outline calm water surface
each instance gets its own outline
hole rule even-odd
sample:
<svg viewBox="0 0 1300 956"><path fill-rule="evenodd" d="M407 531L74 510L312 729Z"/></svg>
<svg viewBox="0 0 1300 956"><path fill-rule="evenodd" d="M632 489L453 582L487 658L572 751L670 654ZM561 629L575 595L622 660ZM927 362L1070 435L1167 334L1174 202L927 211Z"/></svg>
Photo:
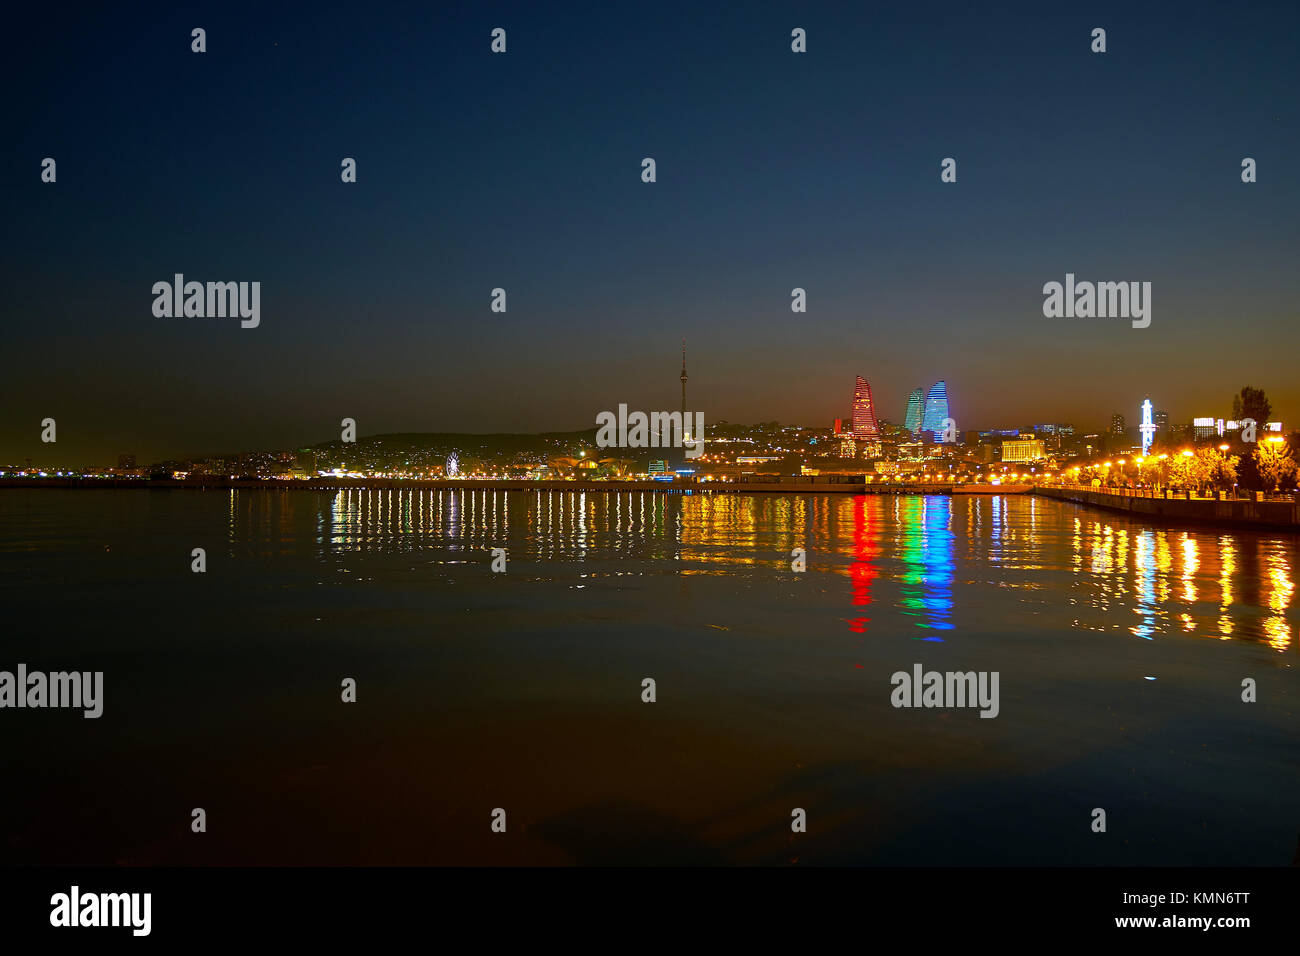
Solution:
<svg viewBox="0 0 1300 956"><path fill-rule="evenodd" d="M6 615L0 668L104 670L105 716L93 721L69 711L0 710L6 773L0 793L0 860L7 862L462 864L531 863L1278 865L1292 862L1300 829L1295 536L1149 526L1070 504L1026 497L773 496L416 491L256 492L4 490L0 495L0 590ZM999 671L1002 712L990 721L973 710L893 709L889 675L918 663L935 670ZM209 833L189 832L191 808L207 810ZM789 832L793 807L808 811L809 833ZM492 574L490 548L507 548L507 573ZM190 573L192 548L207 549L207 574ZM342 678L358 681L358 703L340 702ZM1092 808L1107 810L1108 833L1090 832ZM507 810L508 833L490 833L490 813ZM658 702L641 703L642 678L657 680ZM1258 681L1258 703L1240 701L1244 677ZM807 549L807 572L791 571L793 548Z"/></svg>

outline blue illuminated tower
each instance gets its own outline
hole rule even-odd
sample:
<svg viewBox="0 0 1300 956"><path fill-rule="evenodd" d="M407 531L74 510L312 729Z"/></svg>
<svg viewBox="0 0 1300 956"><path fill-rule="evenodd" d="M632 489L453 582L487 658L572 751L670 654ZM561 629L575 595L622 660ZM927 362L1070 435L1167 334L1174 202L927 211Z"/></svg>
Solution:
<svg viewBox="0 0 1300 956"><path fill-rule="evenodd" d="M949 417L948 399L945 381L941 380L932 386L927 394L921 430L933 432L936 436L943 434L944 428L943 421Z"/></svg>

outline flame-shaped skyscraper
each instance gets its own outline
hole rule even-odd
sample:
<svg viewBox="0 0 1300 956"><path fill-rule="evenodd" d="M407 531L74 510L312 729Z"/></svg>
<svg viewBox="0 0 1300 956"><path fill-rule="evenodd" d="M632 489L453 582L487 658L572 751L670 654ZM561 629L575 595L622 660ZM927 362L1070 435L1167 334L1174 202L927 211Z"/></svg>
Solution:
<svg viewBox="0 0 1300 956"><path fill-rule="evenodd" d="M924 393L922 388L918 387L909 395L905 416L904 427L914 435L920 432L922 424L923 413Z"/></svg>
<svg viewBox="0 0 1300 956"><path fill-rule="evenodd" d="M870 384L863 378L857 375L856 380L853 408L853 437L858 440L873 440L879 438L880 432L874 409Z"/></svg>
<svg viewBox="0 0 1300 956"><path fill-rule="evenodd" d="M934 433L937 441L942 441L942 436L944 432L944 420L950 418L948 399L945 381L941 380L931 387L926 398L921 430Z"/></svg>

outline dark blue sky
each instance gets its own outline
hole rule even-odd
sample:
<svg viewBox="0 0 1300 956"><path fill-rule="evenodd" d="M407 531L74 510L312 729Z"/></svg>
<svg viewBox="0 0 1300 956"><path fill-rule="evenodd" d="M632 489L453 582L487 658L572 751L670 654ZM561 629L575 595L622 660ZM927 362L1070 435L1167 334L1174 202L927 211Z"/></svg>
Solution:
<svg viewBox="0 0 1300 956"><path fill-rule="evenodd" d="M142 456L299 445L337 437L341 417L357 418L360 431L528 431L590 427L600 409L675 407L680 338L690 343L691 405L707 420L826 423L848 413L855 374L871 379L881 416L900 421L909 390L946 378L959 428L1059 420L1096 427L1118 409L1133 417L1145 393L1177 420L1228 413L1231 394L1246 383L1265 387L1281 417L1300 425L1297 186L1300 14L1295 6L1025 4L985 13L955 5L737 4L726 10L656 4L271 5L214 4L26 12L12 22L6 65L0 461L51 457L38 439L42 417L58 419L60 459L71 465L133 450ZM1070 271L1081 279L1151 281L1153 324L1042 317L1042 285ZM189 279L261 281L262 326L246 331L233 319L154 318L151 286L179 271ZM1240 183L1241 157L1259 161L1259 183ZM808 289L809 313L790 313L792 287ZM357 184L339 182L342 157L358 159ZM957 158L958 183L939 182L939 161ZM807 29L809 53L790 53L790 30ZM490 290L505 287L510 311L490 313ZM490 54L490 31L508 30L508 53ZM190 53L192 27L207 29L208 53ZM39 182L43 157L58 160L58 183ZM1107 28L1108 53L1089 52L1094 26ZM658 183L640 182L642 157L657 159Z"/></svg>

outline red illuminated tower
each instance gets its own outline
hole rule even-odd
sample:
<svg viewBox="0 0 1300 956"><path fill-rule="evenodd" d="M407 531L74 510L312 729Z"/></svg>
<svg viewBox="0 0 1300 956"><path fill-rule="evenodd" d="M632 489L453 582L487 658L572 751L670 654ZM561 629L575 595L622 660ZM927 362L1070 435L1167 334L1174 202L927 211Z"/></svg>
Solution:
<svg viewBox="0 0 1300 956"><path fill-rule="evenodd" d="M853 437L858 440L875 440L879 438L880 432L874 409L870 384L863 378L857 375L853 407Z"/></svg>

